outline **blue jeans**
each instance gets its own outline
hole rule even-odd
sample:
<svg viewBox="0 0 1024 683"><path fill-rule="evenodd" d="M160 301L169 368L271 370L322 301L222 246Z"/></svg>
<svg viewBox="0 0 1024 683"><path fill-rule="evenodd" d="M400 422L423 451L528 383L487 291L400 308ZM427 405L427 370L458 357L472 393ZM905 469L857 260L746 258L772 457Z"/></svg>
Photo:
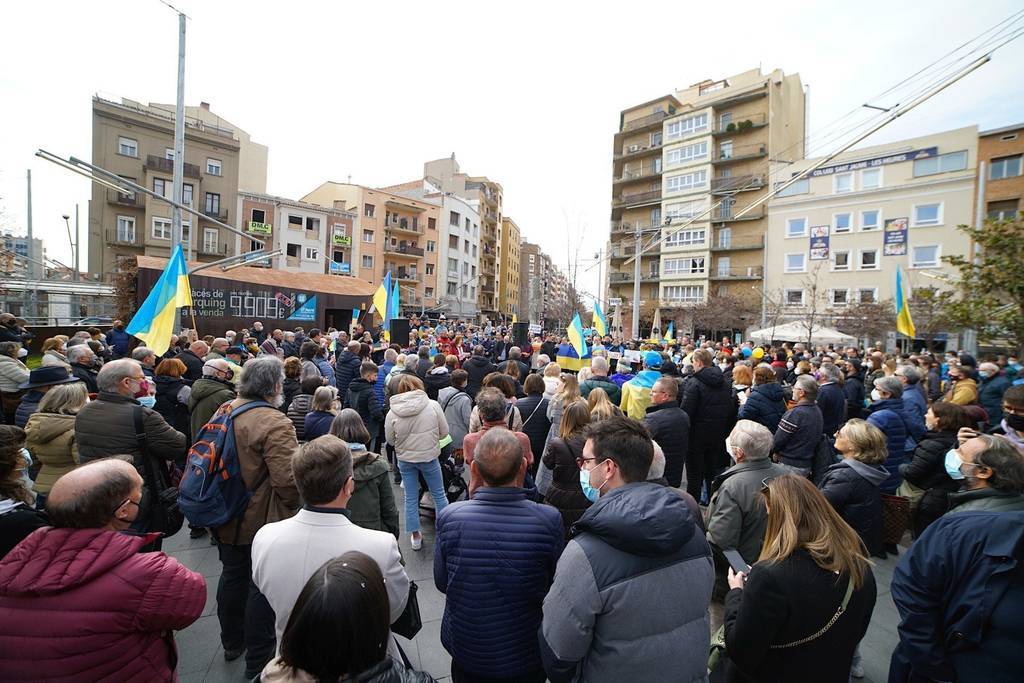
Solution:
<svg viewBox="0 0 1024 683"><path fill-rule="evenodd" d="M420 531L419 504L420 491L418 474L422 474L434 501L436 512L439 513L448 503L445 493L442 474L438 460L436 458L427 462L415 463L399 460L398 464L404 487L406 529L407 533L414 533Z"/></svg>

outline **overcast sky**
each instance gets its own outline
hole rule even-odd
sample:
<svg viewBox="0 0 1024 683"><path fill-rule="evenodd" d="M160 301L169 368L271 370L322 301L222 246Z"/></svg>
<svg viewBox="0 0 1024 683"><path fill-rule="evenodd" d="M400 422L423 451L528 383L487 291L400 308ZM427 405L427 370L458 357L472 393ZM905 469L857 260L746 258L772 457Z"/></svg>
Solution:
<svg viewBox="0 0 1024 683"><path fill-rule="evenodd" d="M1019 1L986 1L813 3L805 2L654 3L464 2L240 2L177 0L176 6L189 15L185 95L188 106L202 102L270 148L268 192L297 198L327 179L382 186L421 177L423 161L455 154L463 170L503 184L505 213L517 220L525 239L539 243L564 268L572 257L580 260L580 289L595 291L598 270L584 271L607 235L610 206L612 139L622 109L708 78L717 79L755 67L797 72L810 88L810 128L813 132L1021 8ZM156 0L37 1L4 4L0 43L0 202L7 225L22 229L25 215L25 170L33 169L34 227L51 255L67 263L71 252L61 216L80 204L84 238L88 210L89 182L34 157L35 149L91 158L91 95L171 103L175 95L177 28L176 14ZM865 142L873 144L971 124L991 128L1024 121L1023 38L998 52L991 63Z"/></svg>

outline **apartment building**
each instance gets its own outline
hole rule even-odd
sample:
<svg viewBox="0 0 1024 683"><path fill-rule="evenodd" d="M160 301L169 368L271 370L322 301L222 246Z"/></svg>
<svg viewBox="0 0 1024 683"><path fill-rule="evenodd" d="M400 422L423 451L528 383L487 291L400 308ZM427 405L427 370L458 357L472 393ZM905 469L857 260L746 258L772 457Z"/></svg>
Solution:
<svg viewBox="0 0 1024 683"><path fill-rule="evenodd" d="M500 315L508 319L518 315L520 307L520 267L521 231L515 222L507 216L502 216L501 245L499 252L501 254L500 277L498 290Z"/></svg>
<svg viewBox="0 0 1024 683"><path fill-rule="evenodd" d="M984 213L989 219L1006 220L1017 216L1020 211L1024 210L1024 174L1022 174L1022 158L1024 154L1024 123L981 132L978 141L978 156L980 164L984 164L984 173L979 177L978 192L982 193L981 202Z"/></svg>
<svg viewBox="0 0 1024 683"><path fill-rule="evenodd" d="M550 330L562 330L568 324L573 308L570 302L570 290L567 278L556 266L549 255L543 252L539 245L523 241L521 245L519 257L519 309L518 316L520 321L540 324Z"/></svg>
<svg viewBox="0 0 1024 683"><path fill-rule="evenodd" d="M38 263L45 263L46 255L46 250L41 239L33 237L30 241L27 236L15 235L13 230L7 229L0 233L0 246L5 251L0 256L7 263L13 264L16 260L20 267L29 268L38 276L42 277L44 268ZM33 259L36 263L32 264L26 259ZM9 270L14 270L15 265L11 265Z"/></svg>
<svg viewBox="0 0 1024 683"><path fill-rule="evenodd" d="M239 191L237 213L241 220L240 229L255 238L263 241L267 251L281 251L282 255L259 261L254 261L251 265L296 272L352 275L353 228L356 217L355 212L331 208L261 193ZM262 249L258 242L235 235L235 253L241 254Z"/></svg>
<svg viewBox="0 0 1024 683"><path fill-rule="evenodd" d="M762 208L737 215L768 187L771 166L803 159L805 100L799 75L786 75L779 69L766 74L756 68L718 81L706 80L672 94L623 110L614 140L612 220L610 239L609 296L624 300L623 326L631 327L634 270L633 257L638 233L644 247L662 237L660 244L644 251L641 261L641 320L650 321L656 306L671 309L705 302L709 294L733 295L761 282L766 217Z"/></svg>
<svg viewBox="0 0 1024 683"><path fill-rule="evenodd" d="M784 190L770 202L765 257L764 300L786 320L806 319L810 312L835 318L861 303L890 302L895 296L896 269L901 267L905 278L904 286L911 300L918 288L949 288L958 278L956 270L942 262L942 256L970 253L970 239L956 227L974 222L974 199L979 139L975 125L845 153ZM789 172L796 174L814 164L813 158L792 165Z"/></svg>
<svg viewBox="0 0 1024 683"><path fill-rule="evenodd" d="M389 271L401 288L401 299L404 309L410 312L436 308L438 304L438 245L443 236L439 231L440 202L428 199L416 199L392 192L353 184L327 181L301 198L301 202L337 209L354 215L350 261L352 274L377 286Z"/></svg>
<svg viewBox="0 0 1024 683"><path fill-rule="evenodd" d="M232 212L237 203L239 168L239 143L236 129L216 126L198 119L186 118L183 202L201 213L200 218L183 212L183 245L190 259L204 261L221 259L233 254L234 235L210 222L206 217L230 224L236 221ZM174 115L163 110L126 99L118 103L95 97L92 103L93 163L166 197L172 193ZM171 205L139 193L124 194L93 183L88 222L88 270L91 276L105 279L121 269L124 261L142 255L168 258L171 244Z"/></svg>

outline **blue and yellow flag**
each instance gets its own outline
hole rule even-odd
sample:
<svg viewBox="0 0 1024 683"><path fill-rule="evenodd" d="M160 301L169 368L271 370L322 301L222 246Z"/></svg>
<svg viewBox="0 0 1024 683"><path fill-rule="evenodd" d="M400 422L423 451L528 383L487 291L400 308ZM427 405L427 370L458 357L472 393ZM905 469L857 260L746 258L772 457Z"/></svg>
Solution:
<svg viewBox="0 0 1024 683"><path fill-rule="evenodd" d="M389 270L383 281L374 294L372 300L373 307L376 313L381 316L383 322L387 323L390 301L391 279L391 274Z"/></svg>
<svg viewBox="0 0 1024 683"><path fill-rule="evenodd" d="M674 341L674 322L670 321L663 340L670 342Z"/></svg>
<svg viewBox="0 0 1024 683"><path fill-rule="evenodd" d="M173 253L163 273L126 328L127 332L141 340L159 356L163 355L168 350L171 337L176 326L179 309L184 306L193 306L187 266L180 244Z"/></svg>
<svg viewBox="0 0 1024 683"><path fill-rule="evenodd" d="M585 355L581 358L571 343L564 343L559 345L556 351L556 361L562 370L575 371L577 372L584 367L590 366L592 359L589 349Z"/></svg>
<svg viewBox="0 0 1024 683"><path fill-rule="evenodd" d="M608 328L606 318L599 304L595 299L594 306L592 324L593 329L600 335L603 337L608 334L607 330Z"/></svg>
<svg viewBox="0 0 1024 683"><path fill-rule="evenodd" d="M588 354L588 350L580 317L578 311L574 316L573 320L567 328L567 335L573 348L581 359Z"/></svg>
<svg viewBox="0 0 1024 683"><path fill-rule="evenodd" d="M909 303L905 296L903 287L901 270L898 266L896 274L895 299L896 319L896 324L897 332L903 334L912 339L916 338L916 330L910 314Z"/></svg>
<svg viewBox="0 0 1024 683"><path fill-rule="evenodd" d="M390 292L387 320L395 319L401 317L400 308L400 288L399 284L396 280L392 285L391 294Z"/></svg>

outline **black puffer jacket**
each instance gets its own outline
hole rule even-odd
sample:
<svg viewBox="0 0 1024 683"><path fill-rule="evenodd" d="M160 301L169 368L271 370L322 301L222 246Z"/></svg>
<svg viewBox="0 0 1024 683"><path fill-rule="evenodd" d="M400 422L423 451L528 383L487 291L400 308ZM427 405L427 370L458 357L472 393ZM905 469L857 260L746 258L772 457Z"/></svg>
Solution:
<svg viewBox="0 0 1024 683"><path fill-rule="evenodd" d="M466 390L474 400L481 388L483 379L492 372L496 371L496 367L489 359L484 356L473 355L463 363L462 369L466 371L468 375Z"/></svg>
<svg viewBox="0 0 1024 683"><path fill-rule="evenodd" d="M673 402L652 405L647 408L644 423L650 431L653 438L663 450L665 458L664 477L670 486L678 488L681 483L683 470L688 450L690 435L690 420L688 415Z"/></svg>
<svg viewBox="0 0 1024 683"><path fill-rule="evenodd" d="M779 422L786 411L786 405L782 387L777 383L758 384L752 387L745 404L739 408L738 419L744 419L751 420L763 425L773 433L777 430Z"/></svg>
<svg viewBox="0 0 1024 683"><path fill-rule="evenodd" d="M282 412L286 413L294 396L300 393L300 382L298 378L286 377L283 383L283 388L284 402L280 408Z"/></svg>
<svg viewBox="0 0 1024 683"><path fill-rule="evenodd" d="M831 465L825 472L819 487L822 493L838 513L859 535L870 553L876 554L882 551L882 515L879 485L888 477L888 472L883 467L868 465L852 458L844 458L841 462Z"/></svg>
<svg viewBox="0 0 1024 683"><path fill-rule="evenodd" d="M714 365L702 369L685 381L683 398L681 407L690 418L691 436L689 446L689 451L703 453L724 451L724 442L729 430L729 422L734 413L734 395L730 384L726 382L720 369Z"/></svg>
<svg viewBox="0 0 1024 683"><path fill-rule="evenodd" d="M862 418L864 406L865 392L863 373L861 372L846 377L843 387L846 399L847 411L846 415L847 419L858 419Z"/></svg>
<svg viewBox="0 0 1024 683"><path fill-rule="evenodd" d="M165 376L157 376L154 380L156 391L154 410L160 414L169 425L186 436L190 436L190 416L187 404L181 402L179 398L181 391L186 385L184 379Z"/></svg>
<svg viewBox="0 0 1024 683"><path fill-rule="evenodd" d="M915 538L921 534L929 525L944 514L949 508L948 495L959 490L959 483L951 479L946 472L944 463L946 454L950 448L956 448L957 440L955 433L928 431L917 444L910 462L900 465L900 474L907 482L925 490L914 512L913 529Z"/></svg>
<svg viewBox="0 0 1024 683"><path fill-rule="evenodd" d="M517 401L516 405L523 421L522 431L530 438L532 453L543 455L548 434L550 430L551 424L547 416L547 411L549 400L541 394L533 394ZM535 455L534 463L531 467L531 473L535 474L540 460Z"/></svg>
<svg viewBox="0 0 1024 683"><path fill-rule="evenodd" d="M335 381L338 391L338 395L343 397L347 395L349 386L353 379L359 376L359 369L362 361L358 355L352 353L346 349L338 355L335 365Z"/></svg>
<svg viewBox="0 0 1024 683"><path fill-rule="evenodd" d="M344 401L344 407L356 410L362 419L372 439L377 436L384 421L384 413L377 399L374 389L375 384L357 376L349 385L349 389Z"/></svg>
<svg viewBox="0 0 1024 683"><path fill-rule="evenodd" d="M543 462L552 472L552 481L545 497L545 502L558 509L562 516L565 535L569 539L571 527L592 504L584 495L579 480L579 468L576 463L576 458L582 457L585 439L581 436L566 441L558 437L551 438L543 457Z"/></svg>

